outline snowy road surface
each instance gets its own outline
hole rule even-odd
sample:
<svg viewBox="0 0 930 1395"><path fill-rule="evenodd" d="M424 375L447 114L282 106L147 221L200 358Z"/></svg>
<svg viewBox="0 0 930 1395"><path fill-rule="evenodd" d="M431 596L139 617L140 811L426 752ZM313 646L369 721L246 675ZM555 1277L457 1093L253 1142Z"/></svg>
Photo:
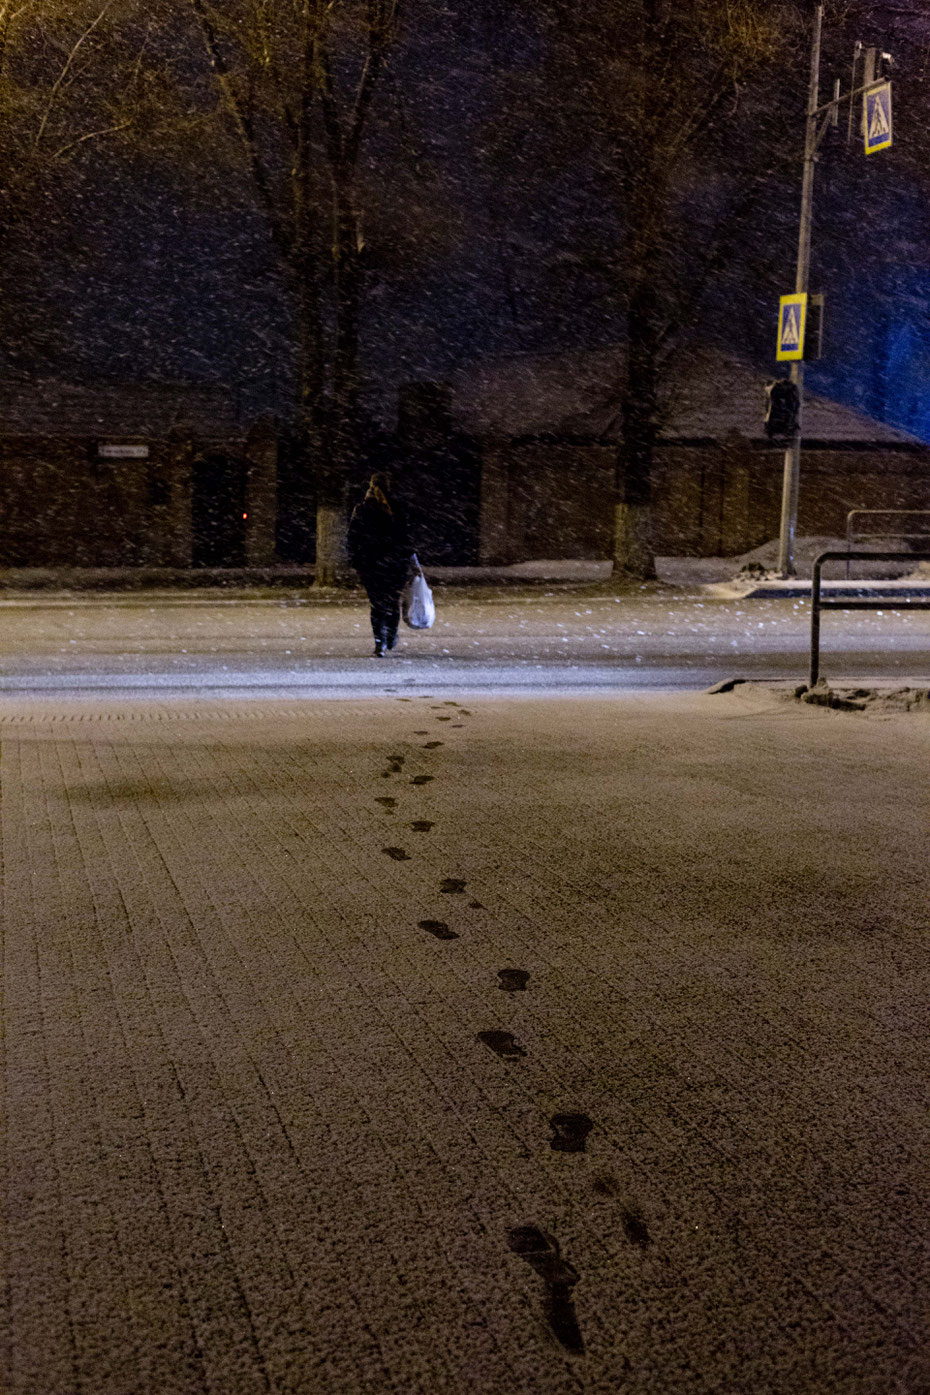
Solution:
<svg viewBox="0 0 930 1395"><path fill-rule="evenodd" d="M429 634L403 630L399 649L380 664L370 659L371 643L366 606L358 600L321 605L296 595L269 599L191 595L22 597L0 601L0 690L95 688L269 689L330 692L430 684L473 689L665 687L701 688L729 676L802 678L808 669L809 607L805 601L721 601L694 594L651 591L629 595L495 591L438 593L438 624ZM910 612L900 605L882 612L826 612L822 624L823 669L829 677L930 678L930 612Z"/></svg>
<svg viewBox="0 0 930 1395"><path fill-rule="evenodd" d="M0 1386L9 1395L278 1395L588 1395L766 1392L776 1395L916 1395L930 1389L928 1201L928 718L824 712L752 692L470 701L421 685L414 694L339 701L0 697L5 952L6 1336Z"/></svg>

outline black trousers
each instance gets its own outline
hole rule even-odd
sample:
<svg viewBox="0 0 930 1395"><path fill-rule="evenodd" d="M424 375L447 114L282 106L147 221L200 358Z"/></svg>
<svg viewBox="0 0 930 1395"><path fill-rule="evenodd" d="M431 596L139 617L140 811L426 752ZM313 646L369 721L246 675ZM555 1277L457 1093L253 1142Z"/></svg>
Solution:
<svg viewBox="0 0 930 1395"><path fill-rule="evenodd" d="M371 627L375 641L391 647L395 641L400 621L400 599L407 578L396 573L362 573L362 580L370 602Z"/></svg>

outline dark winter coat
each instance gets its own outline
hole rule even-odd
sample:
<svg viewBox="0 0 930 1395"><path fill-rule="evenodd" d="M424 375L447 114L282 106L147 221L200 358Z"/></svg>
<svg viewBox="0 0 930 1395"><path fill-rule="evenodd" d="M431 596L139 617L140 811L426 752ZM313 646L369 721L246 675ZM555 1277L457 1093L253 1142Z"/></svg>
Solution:
<svg viewBox="0 0 930 1395"><path fill-rule="evenodd" d="M389 513L375 498L367 497L353 510L348 531L348 547L350 560L368 589L401 591L406 582L413 550L404 513L393 503Z"/></svg>

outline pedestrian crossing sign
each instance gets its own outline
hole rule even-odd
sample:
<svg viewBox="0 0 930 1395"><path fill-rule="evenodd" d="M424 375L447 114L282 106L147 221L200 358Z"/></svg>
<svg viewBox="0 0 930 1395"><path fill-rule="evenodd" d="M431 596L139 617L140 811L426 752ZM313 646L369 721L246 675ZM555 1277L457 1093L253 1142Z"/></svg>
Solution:
<svg viewBox="0 0 930 1395"><path fill-rule="evenodd" d="M799 361L803 359L808 297L806 293L781 296L780 300L777 361Z"/></svg>
<svg viewBox="0 0 930 1395"><path fill-rule="evenodd" d="M864 94L863 125L865 154L870 154L891 147L893 140L891 82L885 82L867 90Z"/></svg>

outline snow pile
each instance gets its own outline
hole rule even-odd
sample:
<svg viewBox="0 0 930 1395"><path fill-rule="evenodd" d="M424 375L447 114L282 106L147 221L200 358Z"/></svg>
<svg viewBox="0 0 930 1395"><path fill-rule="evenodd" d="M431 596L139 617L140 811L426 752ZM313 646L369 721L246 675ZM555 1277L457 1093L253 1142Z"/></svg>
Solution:
<svg viewBox="0 0 930 1395"><path fill-rule="evenodd" d="M589 580L593 581L609 579L612 569L612 562L608 560L570 559L552 559L548 560L536 560L513 564L497 569L510 576L528 579L549 580Z"/></svg>
<svg viewBox="0 0 930 1395"><path fill-rule="evenodd" d="M930 713L930 691L924 688L901 687L896 689L861 687L831 687L823 681L811 688L803 684L793 690L792 697L810 705L821 706L840 711L918 712L926 714Z"/></svg>
<svg viewBox="0 0 930 1395"><path fill-rule="evenodd" d="M743 694L767 692L781 701L800 702L837 711L886 713L895 714L916 712L930 715L930 690L924 687L868 687L860 685L843 685L831 686L823 677L813 688L806 684L774 683L757 684L746 678L736 677L723 680L704 690L706 695L713 696L733 693L738 690Z"/></svg>
<svg viewBox="0 0 930 1395"><path fill-rule="evenodd" d="M777 538L729 560L737 568L736 575L739 579L751 578L754 582L777 577L780 546ZM846 551L847 543L844 538L822 535L796 537L794 549L794 561L797 577L808 579L812 577L813 563L820 554L827 551ZM856 577L887 578L898 577L909 571L907 562L899 563L868 562L851 564L851 575ZM858 538L852 545L857 548L900 552L906 556L909 549L906 542L887 537L871 539ZM834 562L825 566L823 574L825 578L845 576L846 563Z"/></svg>
<svg viewBox="0 0 930 1395"><path fill-rule="evenodd" d="M810 575L814 560L824 551L845 549L845 539L819 535L795 538L794 556L795 564L799 574ZM733 559L739 572L751 572L765 575L777 573L780 549L780 539L776 538Z"/></svg>

